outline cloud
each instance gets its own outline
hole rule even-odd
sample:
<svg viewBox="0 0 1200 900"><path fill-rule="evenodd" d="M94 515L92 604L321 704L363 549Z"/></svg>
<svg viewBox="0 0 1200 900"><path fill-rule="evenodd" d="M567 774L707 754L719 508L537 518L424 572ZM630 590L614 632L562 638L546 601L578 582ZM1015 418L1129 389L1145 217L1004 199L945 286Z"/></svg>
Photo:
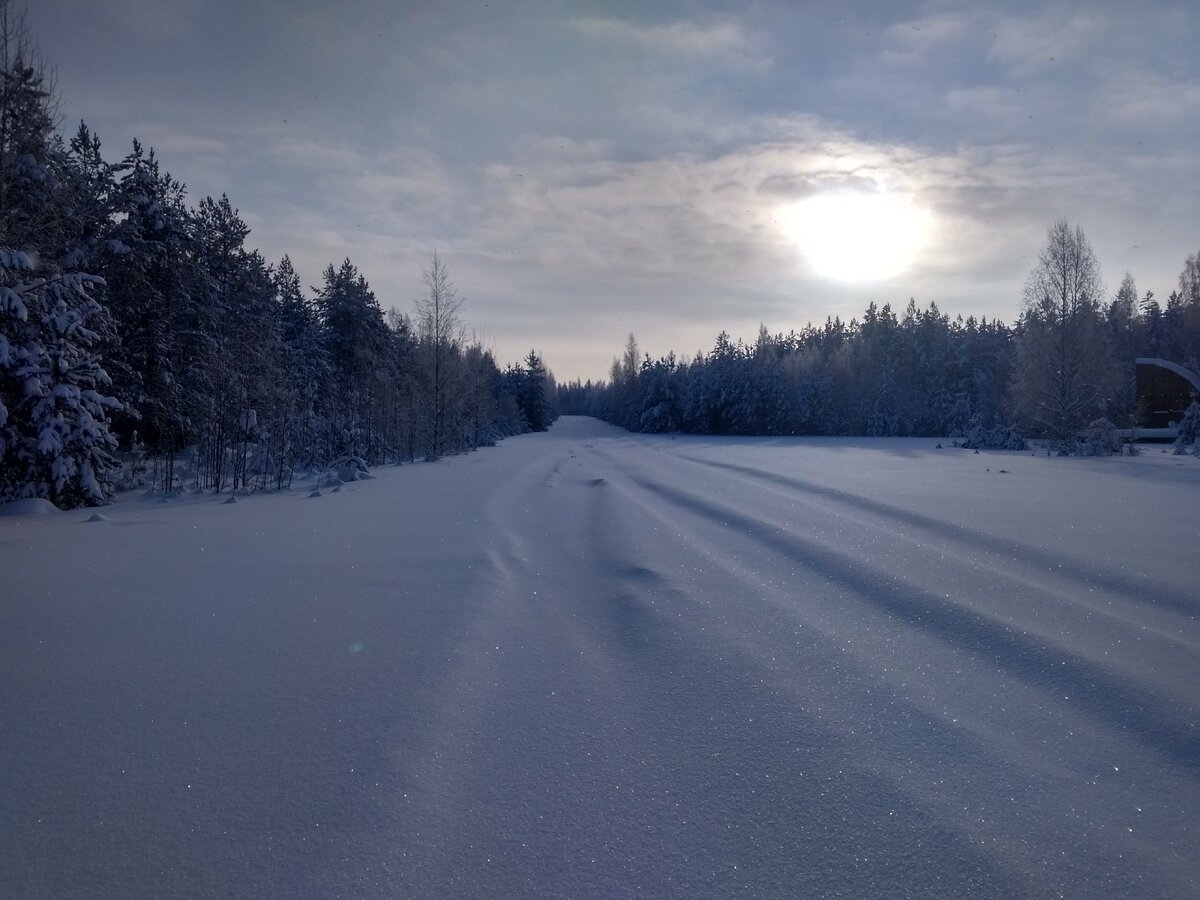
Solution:
<svg viewBox="0 0 1200 900"><path fill-rule="evenodd" d="M1193 128L1200 115L1200 81L1170 79L1155 72L1121 72L1108 79L1096 96L1092 109L1097 118L1119 127L1140 129L1179 125L1187 125Z"/></svg>
<svg viewBox="0 0 1200 900"><path fill-rule="evenodd" d="M651 352L694 352L723 328L749 335L761 320L784 330L834 313L849 319L872 299L902 304L910 295L938 301L947 312L1011 318L1048 222L1062 214L1083 225L1098 248L1130 246L1137 238L1106 223L1112 211L1127 211L1132 223L1139 205L1171 196L1165 183L1146 194L1145 173L1127 161L1021 143L936 149L914 143L866 140L810 117L763 117L742 122L743 141L720 152L674 152L643 159L619 159L609 142L530 133L513 140L507 160L452 170L426 148L405 146L373 153L334 141L313 143L291 140L271 146L271 161L281 186L310 179L302 201L283 188L254 206L264 214L251 222L259 236L269 233L269 259L288 251L310 282L325 264L348 254L370 280L384 305L405 308L420 291L419 270L434 247L442 252L467 302L466 319L496 342L502 358L514 358L534 334L562 376L599 375L628 330L635 330ZM778 218L780 208L805 196L849 191L897 193L931 214L934 224L929 250L903 276L872 286L836 287L816 277ZM1170 178L1180 179L1196 166L1181 157ZM1114 265L1140 270L1136 259L1124 254Z"/></svg>
<svg viewBox="0 0 1200 900"><path fill-rule="evenodd" d="M893 24L885 29L880 59L885 62L906 65L926 62L953 49L978 27L981 15L955 11L930 15Z"/></svg>
<svg viewBox="0 0 1200 900"><path fill-rule="evenodd" d="M801 139L789 134L712 157L689 154L626 163L593 160L554 167L548 179L540 166L495 165L486 170L486 215L463 236L466 244L499 256L507 255L548 276L558 272L570 283L621 287L610 303L619 311L645 310L650 297L663 308L686 301L692 317L716 324L728 313L728 297L739 296L744 315L763 317L779 312L781 298L773 283L805 278L803 264L776 215L782 205L808 195L858 189L924 196L930 186L922 173L925 155L909 148L866 143L829 129ZM694 283L675 286L676 297L661 291L671 280L684 281L679 273L690 273Z"/></svg>
<svg viewBox="0 0 1200 900"><path fill-rule="evenodd" d="M535 160L543 170L548 166L574 165L583 162L593 162L611 158L617 148L611 139L576 139L562 135L534 135L526 134L520 136L515 143L513 150L513 158Z"/></svg>
<svg viewBox="0 0 1200 900"><path fill-rule="evenodd" d="M719 61L740 65L765 66L770 62L763 54L763 41L736 19L720 19L704 23L683 20L662 24L642 25L615 18L601 17L576 18L570 24L577 32L596 40L607 40L643 51L658 53L668 53L687 60Z"/></svg>
<svg viewBox="0 0 1200 900"><path fill-rule="evenodd" d="M169 158L185 154L193 158L204 158L212 160L226 160L232 154L232 147L228 140L216 137L209 133L198 133L194 130L159 122L142 122L132 126L132 131L145 147L154 149L160 158Z"/></svg>
<svg viewBox="0 0 1200 900"><path fill-rule="evenodd" d="M1032 76L1055 66L1080 60L1094 47L1109 30L1109 24L1103 14L1096 10L1083 11L1078 7L1059 4L1036 15L1024 17L1012 16L1000 18L995 24L995 37L988 57L1005 65L1011 74L1022 76Z"/></svg>
<svg viewBox="0 0 1200 900"><path fill-rule="evenodd" d="M760 320L782 331L828 315L856 316L868 302L937 301L948 312L1012 318L1048 222L1062 214L1084 227L1109 271L1132 269L1145 287L1168 288L1195 238L1188 185L1200 177L1194 14L1182 3L1151 16L1115 3L1040 5L1030 13L962 8L941 0L836 11L811 4L758 3L712 15L691 1L655 8L656 21L601 0L588 18L566 5L399 4L361 0L347 14L313 2L207 3L199 13L165 21L174 0L118 0L82 10L58 57L64 94L108 141L138 134L198 196L228 192L269 260L290 253L307 284L316 281L324 265L350 255L386 305L408 309L431 251L437 247L466 299L465 319L495 341L501 359L515 359L535 343L561 376L600 376L630 329L652 353L708 347L719 329L751 336ZM780 208L818 194L892 192L930 212L935 224L928 250L904 276L864 287L817 279L778 216ZM47 31L64 18L71 0L47 0L31 11Z"/></svg>
<svg viewBox="0 0 1200 900"><path fill-rule="evenodd" d="M268 143L264 151L276 164L306 171L322 171L337 177L340 173L360 169L366 162L362 151L345 143L311 137L289 135L280 137Z"/></svg>
<svg viewBox="0 0 1200 900"><path fill-rule="evenodd" d="M196 0L196 2L180 3L175 0L107 0L97 5L114 24L150 39L176 38L190 33L198 21L211 14L212 0Z"/></svg>
<svg viewBox="0 0 1200 900"><path fill-rule="evenodd" d="M1052 98L1046 96L1046 92L1036 87L1021 88L1004 85L985 84L961 88L952 88L946 94L944 100L947 110L961 120L977 123L994 133L1011 135L1025 131L1029 122L1037 119L1040 127L1044 112L1052 105Z"/></svg>

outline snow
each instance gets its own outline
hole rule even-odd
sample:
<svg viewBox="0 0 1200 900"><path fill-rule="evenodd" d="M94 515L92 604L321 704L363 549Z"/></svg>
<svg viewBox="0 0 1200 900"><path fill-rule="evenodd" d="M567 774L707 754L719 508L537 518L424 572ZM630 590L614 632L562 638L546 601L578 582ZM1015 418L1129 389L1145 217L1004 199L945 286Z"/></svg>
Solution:
<svg viewBox="0 0 1200 900"><path fill-rule="evenodd" d="M49 500L30 498L11 501L4 503L0 503L0 517L10 517L53 514L60 512Z"/></svg>
<svg viewBox="0 0 1200 900"><path fill-rule="evenodd" d="M1200 741L1198 719L1200 463L1152 450L1134 458L1064 459L1018 452L935 449L937 440L672 438L631 435L591 420L566 417L550 431L434 463L382 469L338 492L241 496L236 506L193 494L159 505L128 495L106 510L107 526L73 532L85 512L0 517L0 874L10 897L1043 896L1196 896L1200 889Z"/></svg>

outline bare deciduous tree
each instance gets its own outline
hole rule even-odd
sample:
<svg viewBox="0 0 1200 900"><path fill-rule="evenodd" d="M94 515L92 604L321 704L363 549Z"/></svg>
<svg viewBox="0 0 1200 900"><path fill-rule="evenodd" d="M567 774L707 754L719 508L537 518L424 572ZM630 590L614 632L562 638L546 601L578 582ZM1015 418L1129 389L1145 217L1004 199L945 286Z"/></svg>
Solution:
<svg viewBox="0 0 1200 900"><path fill-rule="evenodd" d="M430 456L437 457L446 451L448 431L453 415L453 406L461 399L455 385L459 376L461 348L465 342L465 329L458 315L463 302L449 278L447 268L435 250L430 265L421 272L428 292L416 302L418 331L425 368L426 393L425 402Z"/></svg>
<svg viewBox="0 0 1200 900"><path fill-rule="evenodd" d="M1087 237L1079 227L1072 228L1064 218L1051 224L1044 249L1024 288L1025 300L1018 341L1018 361L1013 395L1019 412L1029 426L1062 442L1071 442L1078 431L1094 419L1104 414L1116 375L1111 354L1104 337L1099 306L1104 292L1098 265Z"/></svg>

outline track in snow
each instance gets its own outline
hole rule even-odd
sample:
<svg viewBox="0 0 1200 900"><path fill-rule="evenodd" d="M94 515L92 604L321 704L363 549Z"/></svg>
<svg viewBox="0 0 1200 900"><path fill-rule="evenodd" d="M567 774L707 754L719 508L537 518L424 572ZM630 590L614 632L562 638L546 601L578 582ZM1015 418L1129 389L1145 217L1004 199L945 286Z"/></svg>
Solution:
<svg viewBox="0 0 1200 900"><path fill-rule="evenodd" d="M1200 768L1196 539L1200 534L1200 467L1163 458L1091 461L931 450L932 441L795 441L634 437L591 421L566 418L550 432L433 465L404 467L338 493L157 505L129 498L92 524L82 513L0 520L5 587L0 603L0 877L14 897L173 896L845 896L1196 895Z"/></svg>

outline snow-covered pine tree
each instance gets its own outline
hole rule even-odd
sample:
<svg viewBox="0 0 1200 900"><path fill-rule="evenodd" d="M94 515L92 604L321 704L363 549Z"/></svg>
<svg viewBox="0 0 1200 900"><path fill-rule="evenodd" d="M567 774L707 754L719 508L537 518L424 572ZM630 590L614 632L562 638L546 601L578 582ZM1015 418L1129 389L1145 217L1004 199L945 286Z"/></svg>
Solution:
<svg viewBox="0 0 1200 900"><path fill-rule="evenodd" d="M525 365L523 388L520 400L523 411L531 431L538 432L547 430L550 423L545 390L546 370L536 350L530 350L524 361Z"/></svg>
<svg viewBox="0 0 1200 900"><path fill-rule="evenodd" d="M483 446L491 446L511 433L499 412L497 400L501 390L501 375L492 354L476 341L464 348L465 383L467 387L465 407L469 448L473 450Z"/></svg>
<svg viewBox="0 0 1200 900"><path fill-rule="evenodd" d="M641 376L644 386L641 392L641 410L638 430L647 433L668 433L680 430L680 403L674 387L675 362L673 355L668 359L661 359L643 368Z"/></svg>
<svg viewBox="0 0 1200 900"><path fill-rule="evenodd" d="M116 441L109 428L109 412L120 408L120 402L102 392L111 382L93 351L107 322L104 310L89 293L92 286L103 282L98 277L80 273L37 272L27 254L0 248L0 500L35 497L46 499L63 508L104 503L110 498Z"/></svg>
<svg viewBox="0 0 1200 900"><path fill-rule="evenodd" d="M325 392L328 405L327 456L331 458L350 455L378 462L373 404L377 391L377 375L386 358L389 334L381 309L365 278L347 257L336 270L331 263L324 272L324 286L318 291L316 302L322 328L323 344L330 363L330 380Z"/></svg>
<svg viewBox="0 0 1200 900"><path fill-rule="evenodd" d="M393 307L386 314L388 338L384 370L386 374L380 410L382 416L384 436L383 444L397 465L404 459L411 461L416 458L419 439L419 427L420 387L418 379L419 346L410 317Z"/></svg>
<svg viewBox="0 0 1200 900"><path fill-rule="evenodd" d="M311 467L327 461L319 458L323 421L320 400L322 391L329 378L329 361L322 338L320 323L314 305L304 296L300 279L288 257L284 256L273 273L276 296L274 312L281 349L280 365L276 375L280 403L274 414L273 437L276 488L290 484L292 470L298 465Z"/></svg>
<svg viewBox="0 0 1200 900"><path fill-rule="evenodd" d="M1187 448L1191 446L1196 455L1200 455L1200 402L1193 400L1187 409L1178 427L1178 431L1174 446L1175 455L1181 455L1187 452Z"/></svg>
<svg viewBox="0 0 1200 900"><path fill-rule="evenodd" d="M244 489L263 485L264 467L261 421L265 423L280 400L272 374L281 354L273 307L275 288L268 266L257 252L246 250L244 243L250 231L225 195L218 200L203 198L193 216L197 260L202 277L203 303L195 304L190 317L193 330L203 336L193 340L185 371L188 384L197 387L198 399L193 416L200 443L201 485L220 492L223 488Z"/></svg>
<svg viewBox="0 0 1200 900"><path fill-rule="evenodd" d="M115 383L115 391L138 415L122 423L125 437L136 427L149 455L164 460L163 489L174 488L174 454L195 440L194 417L204 400L203 388L189 380L189 371L208 337L195 326L205 313L197 308L204 300L204 279L196 261L194 230L191 216L184 203L184 186L160 169L153 150L146 152L136 140L132 151L116 168L115 208L118 215L107 234L100 253L100 270L108 282L107 303L121 339L106 350L106 360Z"/></svg>
<svg viewBox="0 0 1200 900"><path fill-rule="evenodd" d="M64 167L63 180L66 188L63 192L62 210L66 219L64 232L65 242L60 263L64 269L97 271L100 252L112 223L116 197L114 167L102 158L100 139L81 121L63 159Z"/></svg>
<svg viewBox="0 0 1200 900"><path fill-rule="evenodd" d="M55 129L56 98L49 86L45 64L40 59L21 14L11 11L6 1L0 3L0 246L42 251L60 243L55 234L62 224L62 216L47 214L54 205L55 182L51 159L61 151L61 142Z"/></svg>

